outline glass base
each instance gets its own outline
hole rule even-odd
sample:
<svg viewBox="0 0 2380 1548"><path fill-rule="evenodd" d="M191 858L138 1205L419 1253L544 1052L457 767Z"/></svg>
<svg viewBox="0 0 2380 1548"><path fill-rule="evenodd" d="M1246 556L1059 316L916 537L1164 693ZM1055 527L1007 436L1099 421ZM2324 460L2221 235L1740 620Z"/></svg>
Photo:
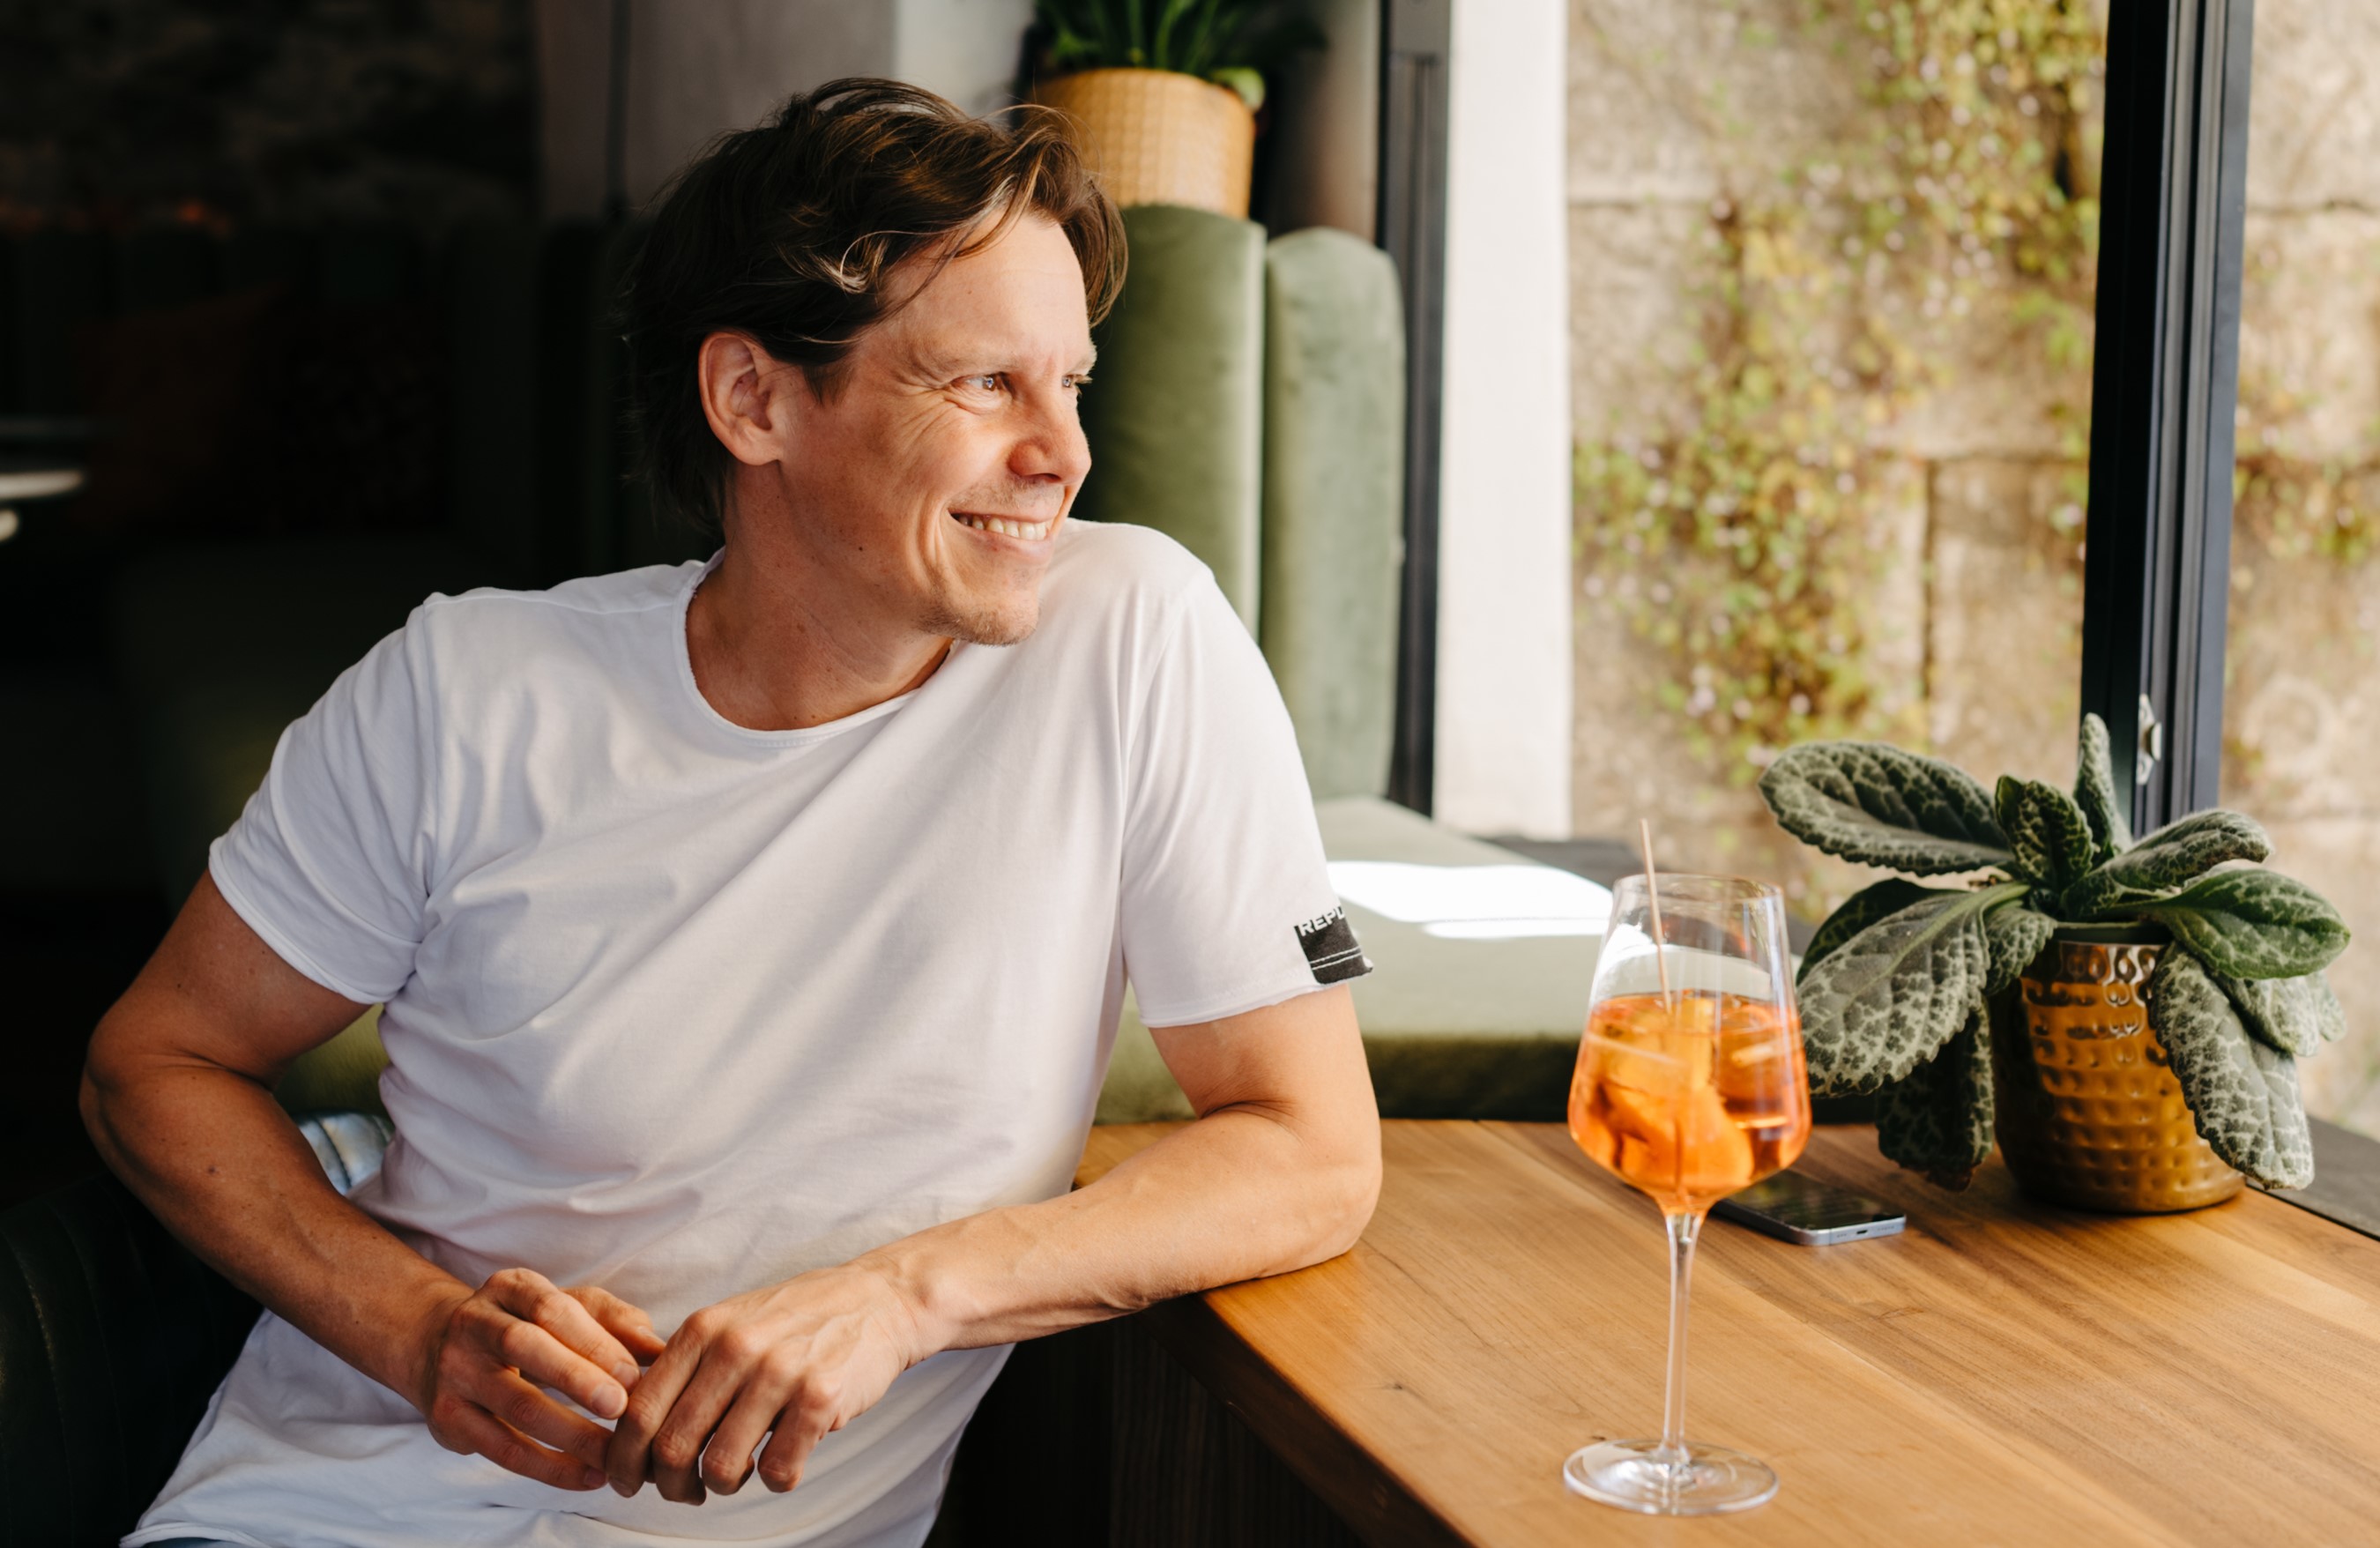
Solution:
<svg viewBox="0 0 2380 1548"><path fill-rule="evenodd" d="M1778 1493L1779 1480L1767 1465L1730 1449L1687 1442L1682 1464L1654 1460L1661 1443L1652 1439L1606 1441L1582 1448L1568 1458L1562 1469L1563 1481L1572 1492L1601 1503L1645 1514L1667 1516L1694 1516L1746 1510L1765 1504Z"/></svg>

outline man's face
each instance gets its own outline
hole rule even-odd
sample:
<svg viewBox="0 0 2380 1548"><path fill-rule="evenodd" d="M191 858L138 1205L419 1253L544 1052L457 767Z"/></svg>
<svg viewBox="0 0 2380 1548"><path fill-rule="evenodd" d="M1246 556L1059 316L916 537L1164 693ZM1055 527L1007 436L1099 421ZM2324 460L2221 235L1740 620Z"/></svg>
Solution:
<svg viewBox="0 0 2380 1548"><path fill-rule="evenodd" d="M1049 220L1026 215L990 246L945 265L904 309L859 340L829 397L795 388L778 500L762 518L784 523L815 568L838 577L845 599L890 625L984 644L1016 643L1038 623L1038 588L1061 525L1091 463L1077 417L1077 395L1093 359L1081 270L1065 235Z"/></svg>

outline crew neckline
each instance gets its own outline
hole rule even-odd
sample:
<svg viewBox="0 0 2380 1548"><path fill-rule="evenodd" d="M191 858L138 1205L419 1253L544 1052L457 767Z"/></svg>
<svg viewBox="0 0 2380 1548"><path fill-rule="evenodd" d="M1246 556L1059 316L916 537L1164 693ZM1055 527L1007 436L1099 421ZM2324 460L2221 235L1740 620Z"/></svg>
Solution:
<svg viewBox="0 0 2380 1548"><path fill-rule="evenodd" d="M688 628L691 603L699 587L718 567L724 556L723 545L698 568L689 569L671 614L674 622L673 654L681 689L698 716L710 726L750 744L779 748L798 748L820 742L896 712L920 690L916 688L848 715L808 728L768 729L745 726L722 714L701 691L692 669ZM953 640L942 662L928 678L929 683L949 666L952 655L961 650L961 642Z"/></svg>

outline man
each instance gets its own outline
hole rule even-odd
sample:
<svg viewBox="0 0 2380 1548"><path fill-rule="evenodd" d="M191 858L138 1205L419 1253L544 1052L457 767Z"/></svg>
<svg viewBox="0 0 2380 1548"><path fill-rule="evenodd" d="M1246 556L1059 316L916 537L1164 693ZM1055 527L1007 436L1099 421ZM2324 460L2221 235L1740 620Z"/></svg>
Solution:
<svg viewBox="0 0 2380 1548"><path fill-rule="evenodd" d="M1378 1124L1344 979L1366 966L1335 910L1289 724L1258 654L1202 567L1155 532L1069 520L1089 461L1075 409L1123 256L1115 213L1046 120L1003 130L911 88L850 80L794 100L767 126L722 140L669 193L624 301L648 475L663 505L724 529L717 558L519 592L431 598L299 721L156 956L93 1038L84 1109L110 1162L190 1246L269 1307L161 1497L128 1541L301 1545L675 1542L915 1545L928 1531L960 1430L1014 1341L1343 1251L1366 1223L1378 1184ZM395 1141L380 1175L342 1201L268 1093L287 1063L381 1000ZM1088 1188L1068 1192L1127 980L1200 1119Z"/></svg>

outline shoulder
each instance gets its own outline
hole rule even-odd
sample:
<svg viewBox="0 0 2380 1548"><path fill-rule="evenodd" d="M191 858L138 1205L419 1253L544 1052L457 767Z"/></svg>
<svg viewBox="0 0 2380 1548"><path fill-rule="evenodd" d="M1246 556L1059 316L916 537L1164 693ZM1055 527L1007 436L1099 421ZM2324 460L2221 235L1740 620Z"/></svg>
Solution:
<svg viewBox="0 0 2380 1548"><path fill-rule="evenodd" d="M472 636L516 631L564 630L601 627L604 621L675 606L700 565L691 564L660 566L574 579L549 589L529 591L480 588L454 595L433 594L414 612L410 626L438 635Z"/></svg>
<svg viewBox="0 0 2380 1548"><path fill-rule="evenodd" d="M442 717L481 703L514 704L545 691L576 691L587 679L616 679L655 655L654 641L667 630L701 566L661 566L573 580L547 590L519 591L485 587L452 595L434 593L415 608L404 627L382 640L351 673L441 707Z"/></svg>
<svg viewBox="0 0 2380 1548"><path fill-rule="evenodd" d="M1069 519L1062 528L1045 587L1045 612L1051 616L1131 614L1154 623L1175 615L1186 603L1218 590L1210 568L1174 539L1156 530L1129 523Z"/></svg>
<svg viewBox="0 0 2380 1548"><path fill-rule="evenodd" d="M575 579L549 589L530 591L481 588L453 595L433 594L415 610L403 632L408 646L444 660L492 660L492 652L593 645L606 636L633 631L640 621L679 606L700 564L653 567Z"/></svg>

